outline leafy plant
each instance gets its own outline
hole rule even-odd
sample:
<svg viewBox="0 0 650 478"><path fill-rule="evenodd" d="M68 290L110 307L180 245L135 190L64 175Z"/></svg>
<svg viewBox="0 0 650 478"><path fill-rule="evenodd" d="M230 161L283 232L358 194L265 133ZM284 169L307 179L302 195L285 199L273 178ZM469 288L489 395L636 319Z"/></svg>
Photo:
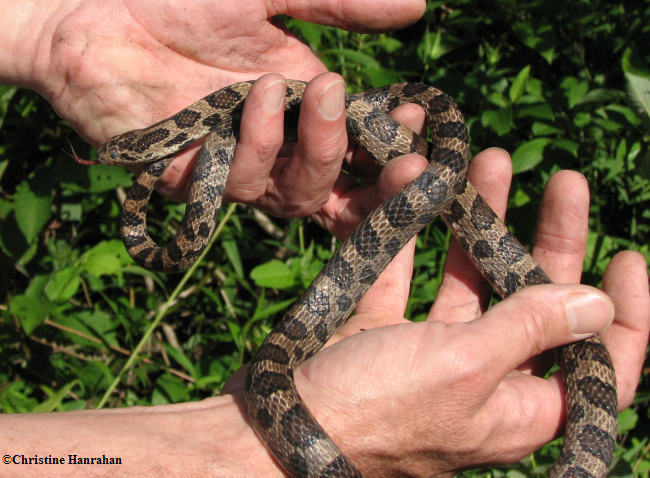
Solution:
<svg viewBox="0 0 650 478"><path fill-rule="evenodd" d="M217 243L190 273L179 277L154 274L133 264L119 241L120 198L133 180L120 168L78 166L65 155L70 143L87 158L93 154L36 93L0 85L0 386L0 410L10 413L180 402L210 396L251 356L279 316L297 297L332 254L334 242L311 222L270 219L241 206L223 211ZM597 285L610 258L619 250L636 249L650 261L650 73L650 4L646 2L475 1L428 1L426 14L419 23L393 34L362 35L285 18L288 27L312 46L329 68L342 73L353 91L404 80L431 83L456 97L468 119L474 153L492 145L511 150L515 175L508 222L519 239L530 242L544 183L557 169L575 169L585 174L592 191L589 244L583 280ZM613 476L647 476L650 471L650 364L646 363L634 404L621 415ZM423 320L438 288L450 234L436 222L420 233L408 317ZM463 473L468 476L543 475L558 455L559 445L555 442L509 469L489 469ZM164 242L179 225L185 207L153 197L152 235Z"/></svg>

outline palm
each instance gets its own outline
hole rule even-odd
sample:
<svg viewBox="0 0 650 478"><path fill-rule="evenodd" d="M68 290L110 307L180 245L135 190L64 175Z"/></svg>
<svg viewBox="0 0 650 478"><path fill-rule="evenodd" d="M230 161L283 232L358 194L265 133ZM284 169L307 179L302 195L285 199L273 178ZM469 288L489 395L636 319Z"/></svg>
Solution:
<svg viewBox="0 0 650 478"><path fill-rule="evenodd" d="M297 79L308 79L326 69L307 47L270 23L261 2L240 2L235 8L227 2L210 2L210 7L201 8L195 4L187 9L187 2L117 1L92 0L85 2L58 24L51 61L68 82L62 94L52 98L54 105L88 141L97 144L120 132L149 124L176 111L209 92L235 82L253 78L269 71L275 71Z"/></svg>

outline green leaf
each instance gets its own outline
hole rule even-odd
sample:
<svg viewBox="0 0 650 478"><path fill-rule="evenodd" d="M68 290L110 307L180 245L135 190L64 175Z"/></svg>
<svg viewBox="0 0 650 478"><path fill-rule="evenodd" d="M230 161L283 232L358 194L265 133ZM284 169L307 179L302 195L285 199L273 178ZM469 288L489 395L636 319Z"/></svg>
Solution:
<svg viewBox="0 0 650 478"><path fill-rule="evenodd" d="M545 147L552 141L548 138L536 138L521 145L513 152L512 156L513 170L513 174L517 174L532 169L543 160L543 154Z"/></svg>
<svg viewBox="0 0 650 478"><path fill-rule="evenodd" d="M168 344L164 344L165 349L170 356L189 373L189 375L195 378L197 377L196 370L193 363L182 351Z"/></svg>
<svg viewBox="0 0 650 478"><path fill-rule="evenodd" d="M553 61L555 57L555 47L558 43L555 34L553 25L551 24L540 26L535 25L531 22L520 21L513 25L513 31L525 45L539 53L546 61L550 65Z"/></svg>
<svg viewBox="0 0 650 478"><path fill-rule="evenodd" d="M617 434L621 435L635 428L638 421L639 417L635 410L632 408L627 408L618 414L618 425Z"/></svg>
<svg viewBox="0 0 650 478"><path fill-rule="evenodd" d="M501 136L507 134L512 128L512 110L509 106L498 110L485 110L481 115L481 123L482 125L491 129Z"/></svg>
<svg viewBox="0 0 650 478"><path fill-rule="evenodd" d="M336 48L325 51L326 54L337 55L345 58L357 64L364 65L364 67L381 67L380 63L373 57L365 53L358 51L353 50L346 48Z"/></svg>
<svg viewBox="0 0 650 478"><path fill-rule="evenodd" d="M271 260L271 261L258 265L251 271L250 276L257 286L279 289L286 289L292 287L296 284L296 279L294 274L285 263L275 260Z"/></svg>
<svg viewBox="0 0 650 478"><path fill-rule="evenodd" d="M540 122L534 122L531 128L531 130L534 136L547 136L554 135L558 134L562 132L562 130L553 126Z"/></svg>
<svg viewBox="0 0 650 478"><path fill-rule="evenodd" d="M17 186L14 198L14 208L16 220L20 230L28 243L32 243L36 238L51 216L51 206L52 200L51 196L40 196L33 192L27 182L23 182Z"/></svg>
<svg viewBox="0 0 650 478"><path fill-rule="evenodd" d="M551 121L555 120L555 116L552 109L548 103L542 103L544 104L539 104L527 106L518 106L516 110L516 116L519 118L531 117L539 119L547 120Z"/></svg>
<svg viewBox="0 0 650 478"><path fill-rule="evenodd" d="M109 166L102 164L97 164L87 168L87 172L89 183L88 192L97 193L115 190L118 186L127 187L131 185L133 181L131 175L128 171L121 167Z"/></svg>
<svg viewBox="0 0 650 478"><path fill-rule="evenodd" d="M518 74L514 80L510 88L509 93L510 101L515 104L519 99L525 90L527 81L529 77L530 73L530 65L526 65Z"/></svg>
<svg viewBox="0 0 650 478"><path fill-rule="evenodd" d="M189 390L187 384L178 378L171 374L165 373L158 378L152 395L152 405L166 404L171 403L177 403L185 401L189 398L188 394Z"/></svg>
<svg viewBox="0 0 650 478"><path fill-rule="evenodd" d="M636 108L640 115L644 115L646 118L650 118L650 77L644 77L628 72L625 73L626 83L626 90L633 106Z"/></svg>
<svg viewBox="0 0 650 478"><path fill-rule="evenodd" d="M112 275L121 271L123 267L132 263L121 240L114 239L101 242L86 252L82 257L82 263L85 270L89 273L99 277L103 275Z"/></svg>
<svg viewBox="0 0 650 478"><path fill-rule="evenodd" d="M0 85L0 129L2 129L3 124L9 108L9 104L11 100L19 89L15 87L8 85Z"/></svg>
<svg viewBox="0 0 650 478"><path fill-rule="evenodd" d="M18 295L13 297L9 305L9 312L19 318L25 334L30 335L36 328L42 324L45 319L55 309L55 304L48 300L43 292L49 277L44 275L40 275L33 278L24 294Z"/></svg>
<svg viewBox="0 0 650 478"><path fill-rule="evenodd" d="M80 282L80 275L78 269L75 267L68 267L52 274L44 290L45 293L48 299L53 302L64 302L71 298L77 292Z"/></svg>
<svg viewBox="0 0 650 478"><path fill-rule="evenodd" d="M85 336L94 337L111 346L120 346L117 338L116 327L119 325L112 319L110 315L100 310L84 310L71 314L64 314L56 318L56 322L72 330L79 332L79 334L72 333L68 333L69 340L85 347L92 347L97 348L103 346Z"/></svg>
<svg viewBox="0 0 650 478"><path fill-rule="evenodd" d="M576 158L578 157L578 152L580 144L574 141L568 140L553 140L553 146L560 149L566 151Z"/></svg>
<svg viewBox="0 0 650 478"><path fill-rule="evenodd" d="M2 392L0 396L0 406L3 411L7 413L29 413L35 406L39 406L37 400L31 396L32 394L31 387L21 380L17 380L0 390Z"/></svg>
<svg viewBox="0 0 650 478"><path fill-rule="evenodd" d="M48 399L38 405L31 410L32 413L45 413L52 412L60 406L63 400L73 387L80 383L79 380L73 380L62 387L57 391L51 395Z"/></svg>
<svg viewBox="0 0 650 478"><path fill-rule="evenodd" d="M574 77L569 77L564 79L560 85L565 91L565 96L566 96L569 108L572 108L580 103L588 92L589 85L588 85L587 81L580 81Z"/></svg>
<svg viewBox="0 0 650 478"><path fill-rule="evenodd" d="M321 45L321 32L324 30L319 26L313 23L292 18L287 21L287 25L298 30L301 36L309 45L314 50L318 50Z"/></svg>
<svg viewBox="0 0 650 478"><path fill-rule="evenodd" d="M235 272L239 278L243 278L244 276L243 266L237 243L234 240L229 239L223 240L221 244L226 256L233 267Z"/></svg>

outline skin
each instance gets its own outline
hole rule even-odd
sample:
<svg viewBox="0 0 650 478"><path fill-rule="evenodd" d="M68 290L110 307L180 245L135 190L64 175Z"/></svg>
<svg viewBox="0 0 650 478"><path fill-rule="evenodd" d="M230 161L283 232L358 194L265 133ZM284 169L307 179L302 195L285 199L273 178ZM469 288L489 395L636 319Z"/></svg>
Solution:
<svg viewBox="0 0 650 478"><path fill-rule="evenodd" d="M346 147L341 77L328 72L309 49L268 20L281 12L304 20L364 31L398 28L414 21L423 13L425 1L407 0L338 2L330 0L192 2L140 0L103 0L35 2L0 0L7 22L0 34L0 81L36 88L92 145L125 131L146 126L179 110L201 96L231 83L263 75L247 100L242 120L242 133L225 199L246 202L282 216L309 215L340 237L346 236L370 210L416 176L427 162L413 154L399 158L382 170L375 185L360 188L339 173L342 162L364 170L367 157ZM620 408L628 407L634 395L650 331L650 304L646 266L641 255L628 251L614 257L603 279L603 293L583 285L547 285L527 289L485 311L489 290L455 244L451 247L440 292L425 323L410 323L404 316L413 264L413 240L397 257L324 350L295 371L298 389L312 412L355 463L370 476L431 476L485 463L506 463L518 460L561 432L565 412L561 384L557 376L541 379L547 363L537 358L541 352L610 326L602 333L616 365ZM61 413L1 416L0 449L28 456L120 456L124 464L118 467L10 466L11 476L94 476L283 476L246 420L241 371L233 376L219 397L177 405ZM550 179L542 205L533 255L557 283L578 283L585 250L589 191L582 175L562 171ZM490 148L475 158L470 172L472 180L498 214L504 215L510 178L510 162L506 152ZM311 80L301 112L298 144L283 145L281 102L282 77ZM162 192L181 199L196 147L181 155L165 175ZM413 129L422 127L423 111L406 105L392 115Z"/></svg>

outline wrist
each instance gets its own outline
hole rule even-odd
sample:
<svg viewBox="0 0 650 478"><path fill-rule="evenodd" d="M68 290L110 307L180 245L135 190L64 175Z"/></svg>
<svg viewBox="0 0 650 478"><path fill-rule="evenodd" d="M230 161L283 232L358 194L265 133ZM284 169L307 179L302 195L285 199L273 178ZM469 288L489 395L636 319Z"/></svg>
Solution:
<svg viewBox="0 0 650 478"><path fill-rule="evenodd" d="M0 50L3 54L0 58L0 83L6 83L41 90L46 89L45 80L51 57L51 51L57 25L62 18L78 6L80 0L50 0L46 2L17 2L13 0L0 0L0 6L5 20L0 29Z"/></svg>
<svg viewBox="0 0 650 478"><path fill-rule="evenodd" d="M13 414L0 417L3 433L0 439L0 449L11 455L30 457L63 457L66 462L59 467L47 463L23 465L9 463L11 476L59 476L74 477L105 476L113 471L120 476L167 476L171 477L196 476L234 477L253 476L284 477L282 473L253 431L246 418L244 403L235 395L227 395L196 402L173 405L39 414ZM80 457L109 457L120 460L122 464L97 466L69 466L70 455Z"/></svg>

